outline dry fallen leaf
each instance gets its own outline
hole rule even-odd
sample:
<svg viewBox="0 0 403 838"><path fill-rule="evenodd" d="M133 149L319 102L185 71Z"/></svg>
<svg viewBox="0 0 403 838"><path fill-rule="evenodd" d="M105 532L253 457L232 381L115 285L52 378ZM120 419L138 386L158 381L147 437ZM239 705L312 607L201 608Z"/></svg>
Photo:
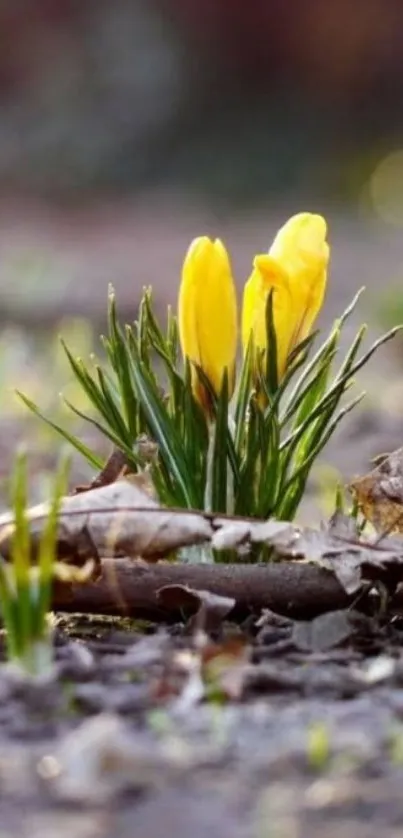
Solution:
<svg viewBox="0 0 403 838"><path fill-rule="evenodd" d="M403 532L403 447L378 459L376 468L366 475L356 479L350 484L350 489L366 519L371 522L378 531L387 533L396 532Z"/></svg>
<svg viewBox="0 0 403 838"><path fill-rule="evenodd" d="M234 607L236 603L235 599L223 596L207 591L194 589L184 585L169 585L161 588L158 592L158 601L173 608L191 613L187 625L190 630L200 630L208 633L216 630Z"/></svg>
<svg viewBox="0 0 403 838"><path fill-rule="evenodd" d="M163 508L131 480L122 479L106 486L63 498L59 518L57 545L58 559L82 566L89 558L126 556L155 560L168 554L179 546L198 544L210 540L212 531L210 521L199 513L173 512ZM38 543L49 508L47 502L28 509L28 516L33 547ZM14 527L13 513L5 513L0 518L0 553L8 559ZM145 513L153 511L150 516Z"/></svg>
<svg viewBox="0 0 403 838"><path fill-rule="evenodd" d="M327 650L341 645L349 640L354 631L354 625L350 617L350 612L346 609L326 613L308 621L295 621L293 628L292 639L298 649L313 651L315 652Z"/></svg>
<svg viewBox="0 0 403 838"><path fill-rule="evenodd" d="M377 537L365 538L347 538L333 535L329 532L306 529L299 535L298 544L300 556L332 572L348 594L353 594L359 591L363 581L367 580L375 582L380 581L392 590L403 577L403 538L397 536L383 539L381 544Z"/></svg>
<svg viewBox="0 0 403 838"><path fill-rule="evenodd" d="M201 651L203 680L206 684L209 693L214 695L218 692L227 699L237 701L243 696L245 681L245 674L251 667L251 646L246 637L239 635L227 638L219 643L207 643Z"/></svg>

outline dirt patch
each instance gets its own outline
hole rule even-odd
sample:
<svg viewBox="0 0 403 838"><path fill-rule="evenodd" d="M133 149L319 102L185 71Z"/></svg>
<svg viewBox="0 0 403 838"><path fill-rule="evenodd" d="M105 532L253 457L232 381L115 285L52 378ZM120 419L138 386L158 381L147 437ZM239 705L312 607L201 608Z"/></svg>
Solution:
<svg viewBox="0 0 403 838"><path fill-rule="evenodd" d="M403 773L403 622L397 617L392 624L354 613L342 615L349 627L346 637L323 651L312 648L299 623L267 613L260 621L251 616L242 627L227 622L208 642L211 648L226 650L227 662L221 661L214 690L204 679L202 692L195 691L193 665L201 651L196 638L183 626L135 626L125 621L75 616L57 618L56 641L57 679L52 683L29 688L3 670L0 676L0 795L3 833L11 836L69 834L88 836L200 836L319 835L342 836L394 836L403 815L401 784ZM228 642L242 641L242 654L228 661Z"/></svg>

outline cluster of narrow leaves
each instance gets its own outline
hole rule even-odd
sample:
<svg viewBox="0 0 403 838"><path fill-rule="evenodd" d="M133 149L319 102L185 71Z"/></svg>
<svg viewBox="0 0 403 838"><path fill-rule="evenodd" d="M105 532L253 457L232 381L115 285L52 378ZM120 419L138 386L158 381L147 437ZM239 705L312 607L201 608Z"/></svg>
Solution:
<svg viewBox="0 0 403 838"><path fill-rule="evenodd" d="M117 316L114 293L112 288L109 295L108 334L102 339L107 361L86 363L64 346L72 371L88 397L94 412L86 416L69 403L71 410L88 421L124 453L128 467L135 472L148 468L158 500L166 506L198 509L265 519L272 516L282 520L292 520L299 506L312 465L340 421L362 399L362 393L347 403L339 404L358 370L364 365L379 346L395 334L395 329L386 334L363 354L359 354L366 327L361 327L336 371L334 366L343 326L355 307L359 294L336 322L324 342L312 353L316 334L306 339L289 358L285 377L278 382L276 342L271 296L267 303L267 339L269 351L251 364L252 346L244 358L235 395L230 403L225 377L220 397L216 398L201 368L197 372L211 396L212 416L207 417L192 394L190 364L181 361L176 317L169 311L166 329L162 329L154 314L150 289L146 290L140 305L138 321L122 328ZM102 467L99 457L77 438L42 414L37 406L24 395L19 394L27 406L67 439L96 468Z"/></svg>
<svg viewBox="0 0 403 838"><path fill-rule="evenodd" d="M12 526L10 530L9 561L0 554L0 612L6 632L7 658L18 665L23 671L33 675L47 673L52 663L52 647L48 616L51 605L52 589L55 566L59 507L66 487L68 459L62 460L54 482L54 486L36 551L36 559L33 563L33 556L27 498L27 477L25 455L18 455L12 477Z"/></svg>

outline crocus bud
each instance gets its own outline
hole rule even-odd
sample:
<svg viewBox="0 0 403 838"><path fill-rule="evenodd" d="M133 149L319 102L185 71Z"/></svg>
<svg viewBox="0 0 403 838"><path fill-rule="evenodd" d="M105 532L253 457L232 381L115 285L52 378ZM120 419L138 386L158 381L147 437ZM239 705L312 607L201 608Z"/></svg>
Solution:
<svg viewBox="0 0 403 838"><path fill-rule="evenodd" d="M213 241L206 237L195 238L190 246L183 265L178 305L179 336L183 355L192 363L192 389L195 396L205 411L209 414L211 407L211 399L197 372L196 365L202 369L216 395L220 393L226 369L228 376L229 395L232 395L235 383L235 365L237 345L237 309L236 292L227 251L219 238Z"/></svg>
<svg viewBox="0 0 403 838"><path fill-rule="evenodd" d="M287 367L287 359L294 348L310 334L314 322L322 306L326 287L329 247L326 241L326 222L322 216L308 213L300 213L290 218L277 234L268 254L257 255L254 260L252 273L245 286L242 317L242 340L245 353L252 334L254 350L267 350L266 317L265 313L268 295L273 288L273 315L277 344L277 360L279 381L283 377Z"/></svg>

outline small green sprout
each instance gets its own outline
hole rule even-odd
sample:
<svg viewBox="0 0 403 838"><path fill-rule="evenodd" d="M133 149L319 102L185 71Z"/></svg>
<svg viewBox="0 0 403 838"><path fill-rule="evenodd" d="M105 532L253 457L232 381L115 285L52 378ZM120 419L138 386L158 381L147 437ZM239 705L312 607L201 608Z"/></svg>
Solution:
<svg viewBox="0 0 403 838"><path fill-rule="evenodd" d="M322 771L328 763L330 755L330 744L329 731L324 723L319 721L310 725L307 732L307 760L310 767L316 771Z"/></svg>
<svg viewBox="0 0 403 838"><path fill-rule="evenodd" d="M17 666L25 673L32 676L48 674L52 668L53 657L51 631L49 616L55 567L58 514L61 500L66 490L69 461L66 457L62 458L55 479L47 517L40 540L36 556L33 560L27 508L27 474L26 455L21 453L17 456L12 477L11 495L13 518L13 529L9 562L0 555L0 610L6 632L7 661Z"/></svg>

